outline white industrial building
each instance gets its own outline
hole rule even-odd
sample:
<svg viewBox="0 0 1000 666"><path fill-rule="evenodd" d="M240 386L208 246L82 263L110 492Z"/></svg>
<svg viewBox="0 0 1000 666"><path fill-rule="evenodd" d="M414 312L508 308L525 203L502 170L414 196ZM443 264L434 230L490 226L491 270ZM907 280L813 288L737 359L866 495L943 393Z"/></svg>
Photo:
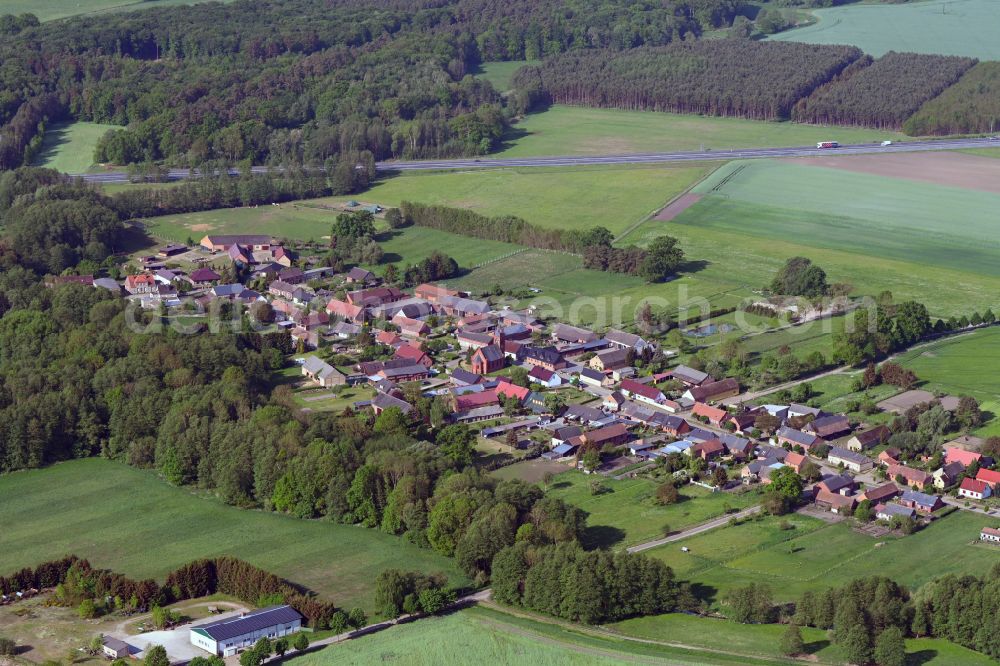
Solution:
<svg viewBox="0 0 1000 666"><path fill-rule="evenodd" d="M295 633L301 629L302 616L289 605L271 607L193 627L190 631L191 644L213 654L224 657L236 654L240 650L251 647L262 637L273 639Z"/></svg>

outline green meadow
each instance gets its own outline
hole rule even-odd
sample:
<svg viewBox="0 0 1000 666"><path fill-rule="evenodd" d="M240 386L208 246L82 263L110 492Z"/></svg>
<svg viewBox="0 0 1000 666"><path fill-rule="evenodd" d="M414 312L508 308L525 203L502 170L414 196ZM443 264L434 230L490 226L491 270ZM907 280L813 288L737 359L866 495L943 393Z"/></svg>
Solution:
<svg viewBox="0 0 1000 666"><path fill-rule="evenodd" d="M861 128L819 126L788 122L768 122L694 115L592 108L562 105L555 105L545 111L530 114L515 124L498 157L517 157L567 155L596 155L707 150L723 152L748 148L805 146L828 140L850 143L879 142L887 138L897 140L907 138L901 134Z"/></svg>
<svg viewBox="0 0 1000 666"><path fill-rule="evenodd" d="M584 229L601 224L617 234L640 222L666 202L687 189L716 165L665 166L491 169L452 172L410 173L381 179L361 195L354 197L331 197L307 202L233 209L157 217L149 228L155 232L187 235L192 229L199 237L210 230L216 233L267 233L299 239L318 238L329 234L329 226L339 211L310 208L308 204L339 205L351 199L395 208L403 200L471 209L484 215L515 215L543 227ZM188 231L170 232L175 227L186 227Z"/></svg>
<svg viewBox="0 0 1000 666"><path fill-rule="evenodd" d="M780 651L781 638L786 629L786 625L745 625L723 620L679 614L669 614L631 619L608 626L612 631L644 640L676 640L708 650L728 650L756 658L772 659L784 664L787 658ZM982 665L993 663L987 656L944 640L936 639L908 639L906 643L907 663L944 666L953 664ZM823 664L843 664L846 660L840 648L829 640L828 632L804 626L801 630L809 662ZM790 660L791 664L803 662Z"/></svg>
<svg viewBox="0 0 1000 666"><path fill-rule="evenodd" d="M477 663L590 666L630 663L694 666L801 664L803 660L789 658L779 652L784 625L742 625L720 619L674 614L635 618L603 627L586 627L487 603L439 617L429 617L349 640L289 660L293 666L324 666L328 664L362 664L385 663L413 666L433 663L443 666ZM959 663L977 666L994 663L983 655L939 639L911 639L906 642L908 662L925 666L948 666ZM846 662L838 646L832 644L826 631L802 628L808 663L839 666Z"/></svg>
<svg viewBox="0 0 1000 666"><path fill-rule="evenodd" d="M1000 328L990 327L965 335L949 338L906 352L899 357L898 361L915 372L924 383L921 388L956 395L971 395L979 400L982 408L991 418L977 434L986 435L1000 435Z"/></svg>
<svg viewBox="0 0 1000 666"><path fill-rule="evenodd" d="M84 122L74 122L70 123L56 123L47 128L40 151L33 161L34 166L46 167L67 173L84 173L94 165L94 154L97 143L107 131L119 128L115 125Z"/></svg>
<svg viewBox="0 0 1000 666"><path fill-rule="evenodd" d="M768 39L784 41L795 41L819 44L849 44L857 46L867 53L877 56L893 51L969 56L985 60L1000 60L1000 42L996 37L996 5L994 0L928 0L922 2L887 4L871 4L861 3L812 11L819 21L811 25L773 35Z"/></svg>
<svg viewBox="0 0 1000 666"><path fill-rule="evenodd" d="M724 514L729 510L736 510L748 507L758 500L757 493L714 493L696 486L683 486L680 492L681 499L675 505L662 506L655 503L654 496L657 484L650 479L640 478L618 480L598 478L573 470L558 475L547 487L547 495L559 498L588 512L588 531L584 538L585 545L593 547L627 546L663 537L663 525L668 524L673 532ZM605 491L598 494L592 494L591 485L593 481L600 481Z"/></svg>
<svg viewBox="0 0 1000 666"><path fill-rule="evenodd" d="M7 573L72 553L90 560L95 566L112 569L136 578L153 577L161 581L171 570L194 559L225 555L237 556L317 592L344 607L360 606L372 613L375 576L388 567L446 573L453 584L468 584L451 560L378 531L323 521L308 521L274 513L240 509L222 504L213 498L168 485L149 472L101 459L83 459L59 464L45 469L19 472L0 477L0 518L2 547L0 551L0 571Z"/></svg>
<svg viewBox="0 0 1000 666"><path fill-rule="evenodd" d="M978 543L980 528L995 523L984 516L964 511L956 511L935 521L929 526L910 536L876 538L854 531L849 522L828 524L815 518L796 515L745 522L739 526L722 528L650 550L646 554L660 559L675 569L680 577L698 585L700 595L717 605L728 590L754 582L769 584L778 602L793 601L806 591L842 585L857 577L875 574L887 576L912 588L949 573L983 575L1000 560L1000 549ZM793 525L794 529L782 530L779 524L783 520ZM681 552L682 545L690 552Z"/></svg>
<svg viewBox="0 0 1000 666"><path fill-rule="evenodd" d="M441 617L432 617L405 624L327 647L322 650L291 659L292 666L324 666L328 664L364 664L389 663L410 666L433 664L441 666L456 666L474 663L507 664L531 664L539 666L591 666L630 663L658 664L680 666L764 665L776 663L773 659L756 658L725 649L717 650L671 644L669 637L658 637L654 641L630 639L618 634L503 609L491 605L474 607ZM779 659L777 663L791 664L793 660Z"/></svg>
<svg viewBox="0 0 1000 666"><path fill-rule="evenodd" d="M522 61L499 61L482 63L479 68L480 69L473 74L478 78L486 80L490 82L496 90L503 92L508 91L511 87L511 80L516 71L525 65L532 64L536 61Z"/></svg>

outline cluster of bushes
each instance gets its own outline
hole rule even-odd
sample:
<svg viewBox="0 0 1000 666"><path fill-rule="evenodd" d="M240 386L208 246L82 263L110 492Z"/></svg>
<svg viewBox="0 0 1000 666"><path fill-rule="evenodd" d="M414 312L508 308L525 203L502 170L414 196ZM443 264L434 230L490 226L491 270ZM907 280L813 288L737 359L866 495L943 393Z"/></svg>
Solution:
<svg viewBox="0 0 1000 666"><path fill-rule="evenodd" d="M426 575L419 572L406 572L394 569L389 569L381 572L375 580L375 606L377 611L386 617L396 617L403 613L411 614L418 613L436 613L455 600L456 594L454 590L447 589L447 578L442 575Z"/></svg>
<svg viewBox="0 0 1000 666"><path fill-rule="evenodd" d="M501 550L494 559L492 587L494 598L503 603L519 606L574 621L589 623L612 622L639 615L647 615L695 608L694 598L687 586L676 580L672 570L660 561L627 552L585 551L576 544L537 547L527 543L520 543Z"/></svg>
<svg viewBox="0 0 1000 666"><path fill-rule="evenodd" d="M551 58L536 66L527 66L518 71L513 80L515 88L542 89L553 102L639 110L663 111L774 120L788 117L794 104L828 81L862 55L858 48L843 46L821 46L787 42L759 42L743 40L674 43L665 47L633 49L619 52L600 50L573 51Z"/></svg>

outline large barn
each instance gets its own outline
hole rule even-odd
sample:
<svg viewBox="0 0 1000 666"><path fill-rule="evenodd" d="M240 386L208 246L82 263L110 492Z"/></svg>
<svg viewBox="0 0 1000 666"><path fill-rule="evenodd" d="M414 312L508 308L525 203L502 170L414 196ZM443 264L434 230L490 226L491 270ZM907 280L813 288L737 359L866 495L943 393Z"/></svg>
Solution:
<svg viewBox="0 0 1000 666"><path fill-rule="evenodd" d="M252 647L257 640L263 637L273 639L292 634L300 630L302 617L295 609L287 605L271 607L193 627L190 631L190 640L192 644L213 654L224 657L233 655L243 648Z"/></svg>

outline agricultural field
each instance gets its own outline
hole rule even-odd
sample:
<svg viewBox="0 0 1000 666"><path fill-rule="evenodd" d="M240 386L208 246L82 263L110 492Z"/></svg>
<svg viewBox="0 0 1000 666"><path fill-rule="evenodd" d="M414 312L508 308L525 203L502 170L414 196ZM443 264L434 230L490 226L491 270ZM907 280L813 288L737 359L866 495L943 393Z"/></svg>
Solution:
<svg viewBox="0 0 1000 666"><path fill-rule="evenodd" d="M955 511L911 536L875 538L854 531L848 522L826 524L814 518L797 515L746 522L738 526L719 529L644 552L672 566L680 576L697 585L700 596L717 605L728 590L754 582L769 584L778 602L793 601L806 591L842 585L857 577L877 572L913 588L939 576L950 573L983 575L1000 560L1000 549L978 543L979 529L992 522L984 516L964 511ZM784 520L795 528L782 531L780 523ZM681 552L682 545L688 547L690 552Z"/></svg>
<svg viewBox="0 0 1000 666"><path fill-rule="evenodd" d="M0 571L8 572L71 553L89 559L95 566L109 568L137 578L153 577L161 580L170 570L197 558L225 555L240 557L333 600L341 607L360 606L372 612L375 576L389 567L446 573L453 584L468 584L451 560L378 531L320 521L306 521L283 515L235 508L185 489L172 487L148 472L101 459L84 459L0 477L0 522L4 527L4 546L0 551Z"/></svg>
<svg viewBox="0 0 1000 666"><path fill-rule="evenodd" d="M665 233L677 236L689 257L729 268L730 278L754 287L764 286L780 264L790 256L807 256L826 270L831 281L854 284L856 294L874 295L888 288L899 299L914 298L924 302L935 316L962 315L994 304L1000 281L1000 244L994 212L1000 201L995 185L980 181L1000 170L1000 164L978 156L958 156L964 163L955 165L955 156L928 155L911 157L910 171L903 170L899 163L878 161L893 156L816 158L812 160L733 162L712 174L692 190L703 198L667 223L651 219L638 228L628 239L641 245L644 238ZM935 164L947 164L949 168L933 173ZM964 188L955 184L969 176Z"/></svg>
<svg viewBox="0 0 1000 666"><path fill-rule="evenodd" d="M757 493L714 493L696 486L685 486L680 489L681 499L676 504L665 506L655 504L653 499L657 484L650 479L642 478L615 480L571 470L557 476L547 487L547 495L561 499L588 512L588 525L583 544L589 547L628 546L662 537L665 523L674 531L703 522L732 510L738 510L754 504L758 499ZM591 489L591 482L602 482L604 491L594 495Z"/></svg>
<svg viewBox="0 0 1000 666"><path fill-rule="evenodd" d="M957 395L969 394L978 399L989 420L977 434L984 435L1000 435L1000 328L990 327L965 335L949 338L905 352L896 360L917 374L918 378L924 382L920 387L928 390Z"/></svg>
<svg viewBox="0 0 1000 666"><path fill-rule="evenodd" d="M1000 60L1000 46L995 33L996 6L992 0L928 0L906 4L868 4L860 3L841 7L813 10L818 21L812 25L776 34L768 39L782 41L796 41L817 44L851 44L874 56L880 56L890 51L969 56L985 60Z"/></svg>
<svg viewBox="0 0 1000 666"><path fill-rule="evenodd" d="M554 105L546 111L530 114L514 125L498 157L518 157L566 155L596 155L709 150L721 152L748 148L805 146L826 140L834 140L844 143L870 143L890 139L901 140L907 138L901 134L861 128L820 126L788 122L768 122L695 115L593 108L564 105Z"/></svg>
<svg viewBox="0 0 1000 666"><path fill-rule="evenodd" d="M34 13L42 22L86 14L143 9L147 8L194 4L205 0L157 0L153 2L146 0L0 0L0 14L9 14ZM224 2L230 2L233 0L218 0Z"/></svg>
<svg viewBox="0 0 1000 666"><path fill-rule="evenodd" d="M114 125L84 122L54 124L47 128L41 148L33 162L33 166L50 168L67 173L85 173L94 165L94 154L97 143L107 131L119 127Z"/></svg>

